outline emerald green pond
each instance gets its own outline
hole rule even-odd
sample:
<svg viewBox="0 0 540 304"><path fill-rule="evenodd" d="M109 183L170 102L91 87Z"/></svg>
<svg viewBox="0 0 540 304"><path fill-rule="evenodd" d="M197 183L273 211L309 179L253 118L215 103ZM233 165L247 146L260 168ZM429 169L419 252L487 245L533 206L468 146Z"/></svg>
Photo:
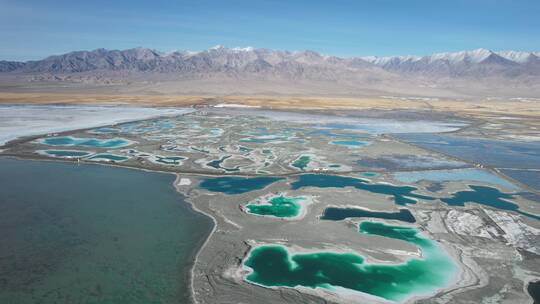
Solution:
<svg viewBox="0 0 540 304"><path fill-rule="evenodd" d="M408 209L402 209L397 212L387 212L373 211L356 208L345 208L329 207L324 210L323 214L320 218L323 220L335 220L333 221L343 220L347 218L373 218L393 220L397 220L405 222L412 223L416 222L414 217Z"/></svg>
<svg viewBox="0 0 540 304"><path fill-rule="evenodd" d="M282 218L288 218L295 217L299 215L302 207L300 203L306 199L303 197L293 197L278 196L270 198L265 204L250 204L246 205L247 212L251 214L259 215L264 216L270 216Z"/></svg>
<svg viewBox="0 0 540 304"><path fill-rule="evenodd" d="M456 271L456 266L448 256L441 250L437 244L428 239L421 237L416 229L407 227L391 226L382 223L364 222L359 225L360 233L398 239L415 244L422 250L423 258L414 258L400 264L376 264L366 263L362 256L352 253L317 252L313 253L290 253L285 246L277 245L265 245L257 247L251 251L244 263L245 267L249 268L253 271L245 277L246 281L269 287L296 287L321 288L338 291L337 287L365 293L392 301L401 301L415 295L432 294L438 289L447 286Z"/></svg>
<svg viewBox="0 0 540 304"><path fill-rule="evenodd" d="M207 178L202 180L199 186L209 191L214 192L219 192L227 194L239 194L262 189L271 184L275 182L283 179L284 178L272 177L255 177L251 178L245 177L218 177L214 178Z"/></svg>
<svg viewBox="0 0 540 304"><path fill-rule="evenodd" d="M344 176L321 174L305 174L300 175L299 179L291 184L291 188L294 190L306 187L317 187L321 188L336 187L342 188L345 187L354 187L358 189L368 191L374 193L388 195L394 197L394 201L397 205L416 204L416 199L433 200L436 199L429 196L421 195L414 193L417 188L410 186L397 186L386 184L372 184L367 181L362 179Z"/></svg>
<svg viewBox="0 0 540 304"><path fill-rule="evenodd" d="M292 166L301 170L304 170L308 165L311 160L310 156L304 155L303 155L298 158L292 163Z"/></svg>
<svg viewBox="0 0 540 304"><path fill-rule="evenodd" d="M173 187L174 175L92 165L18 160L0 157L0 230L0 303L33 304L111 303L118 304L189 303L189 274L196 253L212 229L212 220L193 211Z"/></svg>

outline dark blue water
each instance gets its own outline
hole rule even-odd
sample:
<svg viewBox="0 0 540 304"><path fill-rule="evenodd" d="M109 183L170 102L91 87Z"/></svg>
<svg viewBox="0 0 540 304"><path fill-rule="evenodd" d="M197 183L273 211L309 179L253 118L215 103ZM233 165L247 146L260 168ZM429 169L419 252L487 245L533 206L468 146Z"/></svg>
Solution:
<svg viewBox="0 0 540 304"><path fill-rule="evenodd" d="M452 197L446 198L441 198L441 201L452 206L463 206L467 203L475 203L503 210L513 211L534 219L540 220L540 216L535 215L520 211L518 205L509 200L513 199L515 194L504 193L495 188L484 186L469 185L470 190L461 191L454 193Z"/></svg>
<svg viewBox="0 0 540 304"><path fill-rule="evenodd" d="M397 220L405 222L412 223L416 222L414 217L409 210L404 209L400 209L399 212L387 212L371 211L362 209L354 208L344 208L330 207L325 209L320 219L327 220L332 220L336 221L343 220L347 218L375 218L393 220Z"/></svg>
<svg viewBox="0 0 540 304"><path fill-rule="evenodd" d="M528 284L527 289L528 292L531 296L533 300L533 304L540 304L540 280L536 281L533 281Z"/></svg>
<svg viewBox="0 0 540 304"><path fill-rule="evenodd" d="M243 177L218 177L214 178L207 178L202 180L199 186L209 191L215 192L219 192L227 194L239 194L262 189L271 184L275 182L283 179L284 178L272 177L255 177L251 178Z"/></svg>
<svg viewBox="0 0 540 304"><path fill-rule="evenodd" d="M414 193L417 188L410 186L397 186L385 184L371 184L366 180L350 177L333 175L319 174L302 174L296 182L291 183L291 188L294 190L304 187L317 187L321 188L336 187L342 188L345 187L354 187L358 189L368 191L374 193L388 195L393 197L394 201L397 205L415 204L417 199L434 200L435 198Z"/></svg>
<svg viewBox="0 0 540 304"><path fill-rule="evenodd" d="M227 159L231 157L231 155L226 155L220 159L214 160L211 161L206 164L208 166L219 170L223 170L229 172L233 172L241 170L238 167L234 168L227 168L222 166L221 164Z"/></svg>

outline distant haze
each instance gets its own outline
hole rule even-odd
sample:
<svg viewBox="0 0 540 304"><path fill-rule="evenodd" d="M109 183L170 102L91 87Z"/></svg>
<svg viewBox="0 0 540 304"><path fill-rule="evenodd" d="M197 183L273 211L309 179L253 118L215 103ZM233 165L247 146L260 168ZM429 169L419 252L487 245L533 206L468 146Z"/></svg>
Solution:
<svg viewBox="0 0 540 304"><path fill-rule="evenodd" d="M428 56L362 57L343 58L323 55L313 51L296 52L249 48L227 48L219 46L200 52L180 51L165 53L145 48L122 50L99 49L92 51L79 51L48 57L42 60L24 62L0 61L0 90L19 90L23 87L45 87L50 89L74 86L82 89L92 87L124 93L193 94L290 94L313 95L384 95L388 94L451 97L499 96L512 97L540 97L540 52L501 51L495 52L485 49L448 53L441 53Z"/></svg>

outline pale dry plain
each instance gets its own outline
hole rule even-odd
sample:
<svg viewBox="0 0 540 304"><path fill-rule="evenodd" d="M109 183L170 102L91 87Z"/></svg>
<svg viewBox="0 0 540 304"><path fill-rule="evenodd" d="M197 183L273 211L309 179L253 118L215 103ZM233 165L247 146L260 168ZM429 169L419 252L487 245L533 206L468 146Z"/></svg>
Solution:
<svg viewBox="0 0 540 304"><path fill-rule="evenodd" d="M2 92L0 96L0 104L116 104L146 106L160 106L164 107L227 104L234 104L275 109L347 109L364 110L368 109L393 110L429 110L437 112L450 112L480 117L495 114L507 114L529 116L535 117L540 116L540 102L534 99L518 98L501 98L449 99L425 98L412 96L396 97L392 96L378 97L337 97L283 96L267 96L229 95L225 96L207 95L110 95L92 94L48 93L18 93Z"/></svg>

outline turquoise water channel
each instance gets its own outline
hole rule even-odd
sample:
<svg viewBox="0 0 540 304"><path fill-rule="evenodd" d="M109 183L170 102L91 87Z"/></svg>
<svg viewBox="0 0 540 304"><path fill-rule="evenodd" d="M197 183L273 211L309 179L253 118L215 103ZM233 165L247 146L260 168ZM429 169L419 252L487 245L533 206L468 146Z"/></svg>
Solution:
<svg viewBox="0 0 540 304"><path fill-rule="evenodd" d="M366 141L350 140L336 140L334 141L330 141L329 143L334 145L338 145L345 146L349 148L357 148L365 146L369 144L370 143Z"/></svg>
<svg viewBox="0 0 540 304"><path fill-rule="evenodd" d="M416 203L416 199L433 200L436 198L414 193L417 188L410 186L397 186L386 184L372 184L365 180L357 178L342 176L322 174L302 174L295 182L291 183L291 188L294 190L306 187L317 187L321 188L336 187L342 188L345 187L354 187L358 189L368 191L374 193L388 195L393 197L395 203L399 205L414 204Z"/></svg>
<svg viewBox="0 0 540 304"><path fill-rule="evenodd" d="M362 222L359 226L360 233L402 240L418 246L422 252L422 258L413 258L401 264L384 264L366 263L363 257L354 253L337 253L328 251L308 253L290 253L286 247L279 245L263 245L252 250L244 262L244 266L250 269L251 273L245 277L245 281L269 287L295 287L322 288L339 292L338 287L369 294L392 301L401 301L412 296L431 294L449 284L457 269L455 264L436 243L419 235L418 229L408 227L394 226L373 222Z"/></svg>
<svg viewBox="0 0 540 304"><path fill-rule="evenodd" d="M124 147L132 144L132 142L128 140L120 138L108 139L86 138L78 138L70 136L65 136L61 137L49 137L38 140L43 144L54 146L81 146L99 148L107 148L111 149Z"/></svg>

